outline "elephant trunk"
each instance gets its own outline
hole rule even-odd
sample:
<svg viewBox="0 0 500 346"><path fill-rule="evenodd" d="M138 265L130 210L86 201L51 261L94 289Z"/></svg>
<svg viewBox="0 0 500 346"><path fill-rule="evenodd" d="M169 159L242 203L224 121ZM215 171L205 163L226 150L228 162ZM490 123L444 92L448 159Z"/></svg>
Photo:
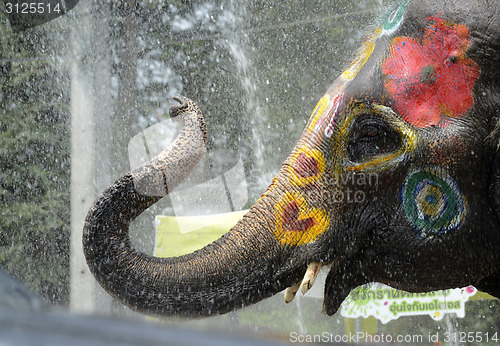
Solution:
<svg viewBox="0 0 500 346"><path fill-rule="evenodd" d="M192 316L204 316L223 313L251 304L270 296L295 283L305 269L297 263L292 263L287 256L289 249L275 240L272 229L274 223L272 210L276 194L265 194L229 232L213 243L190 254L173 258L158 258L139 252L133 248L128 235L129 224L137 216L162 197L150 195L162 182L165 194L195 167L201 155L196 140L206 141L205 124L196 106L187 99L173 112L184 113L184 128L173 144L152 161L119 179L101 195L89 212L84 227L83 243L85 256L90 269L97 280L110 294L134 310L158 314ZM192 157L188 160L184 159L188 153ZM197 137L196 132L203 136Z"/></svg>

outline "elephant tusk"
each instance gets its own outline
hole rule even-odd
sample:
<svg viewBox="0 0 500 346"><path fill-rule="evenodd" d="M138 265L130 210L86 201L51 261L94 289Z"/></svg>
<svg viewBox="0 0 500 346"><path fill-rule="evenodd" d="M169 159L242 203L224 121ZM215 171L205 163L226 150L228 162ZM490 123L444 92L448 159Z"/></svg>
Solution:
<svg viewBox="0 0 500 346"><path fill-rule="evenodd" d="M287 288L284 295L284 299L285 303L289 303L293 300L301 285L302 281L299 281L293 286Z"/></svg>
<svg viewBox="0 0 500 346"><path fill-rule="evenodd" d="M293 286L287 288L284 295L284 300L287 304L291 302L295 297L300 287L302 294L307 293L314 283L318 274L322 264L318 262L311 262L308 266L304 278Z"/></svg>
<svg viewBox="0 0 500 346"><path fill-rule="evenodd" d="M302 294L306 294L313 285L319 272L320 267L321 268L322 264L318 262L311 262L308 267L301 284L301 290Z"/></svg>

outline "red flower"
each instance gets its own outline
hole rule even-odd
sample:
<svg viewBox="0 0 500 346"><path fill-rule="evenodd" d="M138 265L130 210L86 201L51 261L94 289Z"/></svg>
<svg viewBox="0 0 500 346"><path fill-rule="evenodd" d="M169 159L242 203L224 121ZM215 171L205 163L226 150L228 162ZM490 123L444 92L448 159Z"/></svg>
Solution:
<svg viewBox="0 0 500 346"><path fill-rule="evenodd" d="M474 103L473 94L474 83L480 72L478 65L473 61L465 56L469 43L467 26L450 23L438 17L429 17L429 23L425 29L421 43L417 39L406 37L397 37L393 39L390 49L390 55L382 65L382 71L386 77L385 86L389 94L394 100L395 107L405 120L418 127L446 124L446 119L459 117L471 108Z"/></svg>

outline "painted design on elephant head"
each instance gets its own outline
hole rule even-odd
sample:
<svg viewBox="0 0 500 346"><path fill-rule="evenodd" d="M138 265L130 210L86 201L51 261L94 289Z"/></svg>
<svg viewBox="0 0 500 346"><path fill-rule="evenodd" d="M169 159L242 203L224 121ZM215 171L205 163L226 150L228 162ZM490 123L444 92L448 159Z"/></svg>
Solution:
<svg viewBox="0 0 500 346"><path fill-rule="evenodd" d="M409 0L405 0L393 11L389 14L383 24L379 27L373 30L368 36L360 50L348 69L343 72L341 76L342 79L347 82L351 81L358 73L372 54L375 48L377 39L384 35L390 35L396 31L404 20L404 16Z"/></svg>
<svg viewBox="0 0 500 346"><path fill-rule="evenodd" d="M309 207L306 199L298 193L286 193L278 204L274 208L274 215L277 220L274 233L277 240L286 245L302 245L313 241L329 227L329 219L326 211L319 208ZM303 186L313 195L318 189L315 183L323 176L325 169L325 159L322 153L316 149L311 149L308 145L303 145L292 155L288 171L290 176L289 181L292 186ZM269 189L273 188L273 183Z"/></svg>
<svg viewBox="0 0 500 346"><path fill-rule="evenodd" d="M446 125L449 119L460 117L471 108L474 102L473 95L474 84L480 72L479 66L465 55L469 44L469 32L466 26L452 23L437 17L429 17L421 42L417 39L408 37L397 37L392 41L389 57L382 63L382 71L385 76L385 88L394 101L395 107L405 120L418 127Z"/></svg>
<svg viewBox="0 0 500 346"><path fill-rule="evenodd" d="M304 145L297 150L292 156L291 160L292 164L292 181L296 186L315 183L323 173L325 169L325 159L323 155L319 150L310 148Z"/></svg>
<svg viewBox="0 0 500 346"><path fill-rule="evenodd" d="M325 122L329 119L328 125L325 131L325 136L329 138L333 131L334 124L340 108L344 100L345 93L339 94L338 93L331 99L328 94L323 96L318 103L312 115L313 120L310 127L314 133L318 133L319 130Z"/></svg>
<svg viewBox="0 0 500 346"><path fill-rule="evenodd" d="M382 33L382 29L378 28L370 34L360 50L357 56L353 61L348 69L344 71L340 78L333 83L315 107L309 120L308 131L315 133L319 133L319 131L326 122L328 125L324 132L326 137L331 137L335 123L335 120L344 101L345 95L344 91L347 85L358 73L369 58L375 48L375 42Z"/></svg>
<svg viewBox="0 0 500 346"><path fill-rule="evenodd" d="M312 113L310 123L307 130L316 134L319 133L320 129L328 121L329 125L325 130L325 135L329 137L331 136L331 131L335 122L335 119L344 100L344 95L345 83L339 84L334 83L330 88L331 90L321 98Z"/></svg>
<svg viewBox="0 0 500 346"><path fill-rule="evenodd" d="M376 41L382 33L382 28L377 28L369 35L355 58L348 69L344 71L340 77L347 82L351 81L358 73L372 54L375 48Z"/></svg>
<svg viewBox="0 0 500 346"><path fill-rule="evenodd" d="M296 193L287 192L282 199L274 208L274 215L276 219L275 237L284 245L295 246L306 244L315 240L329 228L329 214L324 210L319 208L309 207L306 200L300 194Z"/></svg>
<svg viewBox="0 0 500 346"><path fill-rule="evenodd" d="M332 84L327 92L320 100L313 111L308 129L316 134L325 122L329 124L325 130L325 135L328 139L332 135L336 117L344 100L345 95L344 91L348 83L353 80L368 60L375 49L377 40L384 35L390 35L396 31L403 21L406 8L409 0L405 0L389 15L381 26L370 32L361 48L349 67L342 73L339 79Z"/></svg>
<svg viewBox="0 0 500 346"><path fill-rule="evenodd" d="M340 107L344 101L345 93L343 93L343 94L336 97L333 101L333 105L331 110L326 118L330 118L327 128L325 130L325 137L330 138L333 133L337 115L338 115L340 108ZM330 116L332 113L331 118Z"/></svg>
<svg viewBox="0 0 500 346"><path fill-rule="evenodd" d="M362 103L353 103L348 107L349 111L339 124L337 129L338 133L335 141L339 147L334 149L339 152L339 156L344 158L344 170L354 172L378 172L390 167L399 162L401 162L414 152L417 146L417 136L413 128L406 122L398 117L391 108L380 105L373 105ZM365 144L361 138L367 135L369 139L372 134L368 132L374 130L374 125L380 126L378 124L388 123L392 128L386 128L377 129L375 135L381 131L386 131L387 138L381 143L375 143L370 139ZM369 145L374 147L370 150L373 155L369 155L365 157L359 157L357 150L352 149L354 143L360 145L362 151L367 151ZM359 136L351 136L354 132L359 133ZM363 127L363 131L359 130ZM350 151L347 147L351 147Z"/></svg>
<svg viewBox="0 0 500 346"><path fill-rule="evenodd" d="M401 198L406 215L411 224L426 237L440 236L458 228L463 221L466 214L467 206L466 200L460 191L455 180L441 170L435 169L428 171L418 171L414 172L407 177L401 191Z"/></svg>
<svg viewBox="0 0 500 346"><path fill-rule="evenodd" d="M410 0L407 0L402 3L394 10L388 15L382 26L382 35L389 35L397 31L397 30L403 21L407 5Z"/></svg>
<svg viewBox="0 0 500 346"><path fill-rule="evenodd" d="M347 82L351 81L358 73L372 54L375 48L377 39L384 35L390 35L396 31L404 20L404 16L409 0L404 0L396 9L389 14L382 25L371 32L368 36L349 68L342 73L341 78L342 79Z"/></svg>

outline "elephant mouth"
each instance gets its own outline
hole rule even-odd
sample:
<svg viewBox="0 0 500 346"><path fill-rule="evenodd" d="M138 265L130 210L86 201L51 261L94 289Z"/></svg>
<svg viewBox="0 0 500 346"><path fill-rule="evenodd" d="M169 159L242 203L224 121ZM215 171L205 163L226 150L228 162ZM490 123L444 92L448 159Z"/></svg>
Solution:
<svg viewBox="0 0 500 346"><path fill-rule="evenodd" d="M372 262L367 258L363 258L362 252L372 258L376 254L363 248L355 250L352 248L349 254L337 256L322 262L316 261L310 261L301 280L294 285L286 288L284 292L284 302L287 304L292 302L299 291L304 295L312 288L315 283L321 268L327 274L324 280L323 295L323 311L329 316L334 315L340 308L343 302L354 288L372 281L373 277L372 267L367 265L367 261ZM323 280L320 280L319 286L323 284Z"/></svg>
<svg viewBox="0 0 500 346"><path fill-rule="evenodd" d="M299 291L304 295L312 288L317 278L321 268L324 266L330 266L330 270L334 271L340 266L342 262L338 260L336 260L331 263L325 264L318 262L313 261L309 263L302 280L298 281L295 285L288 287L285 291L284 296L284 300L287 304L293 301L295 297Z"/></svg>

